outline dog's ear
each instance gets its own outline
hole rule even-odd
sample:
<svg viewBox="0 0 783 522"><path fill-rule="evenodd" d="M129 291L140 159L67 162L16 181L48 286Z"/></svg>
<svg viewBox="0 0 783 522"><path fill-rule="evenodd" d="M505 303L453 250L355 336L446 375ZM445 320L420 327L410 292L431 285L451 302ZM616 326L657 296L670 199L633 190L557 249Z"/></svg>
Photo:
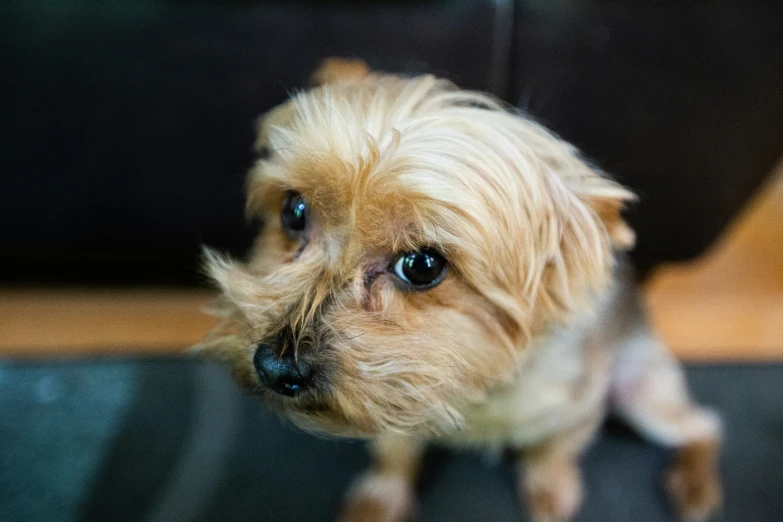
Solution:
<svg viewBox="0 0 783 522"><path fill-rule="evenodd" d="M622 214L627 204L637 199L635 194L618 183L593 170L590 174L573 179L566 178L566 182L583 203L595 213L603 224L614 248L621 250L631 250L635 244L636 234L625 221Z"/></svg>
<svg viewBox="0 0 783 522"><path fill-rule="evenodd" d="M554 222L558 231L547 244L548 257L542 276L538 297L538 308L543 317L563 317L576 310L589 306L591 293L602 288L610 281L614 257L611 249L629 249L634 245L635 234L623 219L622 212L627 202L634 200L635 194L584 163L577 156L563 157L562 169L555 168L556 175L549 179L555 211Z"/></svg>
<svg viewBox="0 0 783 522"><path fill-rule="evenodd" d="M310 79L311 86L321 86L327 84L347 84L359 82L370 74L370 68L362 59L353 59L332 57L323 60L320 65L314 72Z"/></svg>
<svg viewBox="0 0 783 522"><path fill-rule="evenodd" d="M638 200L633 192L612 179L588 162L575 147L560 140L554 141L544 140L539 147L542 160L561 184L597 217L605 230L612 246L619 250L631 250L635 243L635 233L623 219L623 211L629 203Z"/></svg>

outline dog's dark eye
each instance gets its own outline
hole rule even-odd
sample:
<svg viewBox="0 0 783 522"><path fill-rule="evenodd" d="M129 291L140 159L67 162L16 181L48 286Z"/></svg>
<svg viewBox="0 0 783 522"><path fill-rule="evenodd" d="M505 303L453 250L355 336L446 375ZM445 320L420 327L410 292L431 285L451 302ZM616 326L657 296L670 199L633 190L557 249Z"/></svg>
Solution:
<svg viewBox="0 0 783 522"><path fill-rule="evenodd" d="M446 265L445 259L438 253L431 249L427 248L419 251L406 253L397 259L393 266L393 271L401 280L418 289L423 289L430 288L440 283L445 275Z"/></svg>
<svg viewBox="0 0 783 522"><path fill-rule="evenodd" d="M298 233L305 230L307 223L307 204L302 195L294 191L287 191L281 214L281 220L283 228L289 232Z"/></svg>

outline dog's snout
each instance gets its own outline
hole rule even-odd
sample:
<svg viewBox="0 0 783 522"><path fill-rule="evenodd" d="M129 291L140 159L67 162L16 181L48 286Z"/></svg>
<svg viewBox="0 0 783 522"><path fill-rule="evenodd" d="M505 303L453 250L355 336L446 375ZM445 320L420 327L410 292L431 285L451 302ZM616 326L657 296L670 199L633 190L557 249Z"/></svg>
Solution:
<svg viewBox="0 0 783 522"><path fill-rule="evenodd" d="M298 364L291 350L287 350L281 355L274 345L263 343L257 346L253 361L260 379L265 386L274 392L287 396L294 396L308 387L312 379L312 368L307 364Z"/></svg>

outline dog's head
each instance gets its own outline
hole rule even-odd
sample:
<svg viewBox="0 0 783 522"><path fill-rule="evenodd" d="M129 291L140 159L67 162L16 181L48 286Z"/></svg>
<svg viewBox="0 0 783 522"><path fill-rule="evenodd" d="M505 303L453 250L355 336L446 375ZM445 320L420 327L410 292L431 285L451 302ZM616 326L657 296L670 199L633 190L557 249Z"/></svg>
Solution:
<svg viewBox="0 0 783 522"><path fill-rule="evenodd" d="M442 431L459 423L459 404L480 400L488 389L512 377L530 338L586 309L612 276L613 248L630 246L634 236L619 216L623 205L633 195L583 162L572 147L487 95L460 90L450 83L427 75L408 79L350 68L344 77L333 61L316 76L329 81L297 96L262 119L259 135L260 158L249 174L247 211L266 222L247 262L239 262L208 253L208 272L221 289L226 308L224 322L200 345L206 351L231 361L239 383L301 426L341 435L368 436L388 429L401 432Z"/></svg>

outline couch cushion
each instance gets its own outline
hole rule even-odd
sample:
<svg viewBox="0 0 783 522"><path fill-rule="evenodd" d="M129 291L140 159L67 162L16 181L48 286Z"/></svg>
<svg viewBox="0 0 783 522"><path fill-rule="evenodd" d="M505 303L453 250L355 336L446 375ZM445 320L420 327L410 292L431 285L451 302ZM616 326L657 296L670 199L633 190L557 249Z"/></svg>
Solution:
<svg viewBox="0 0 783 522"><path fill-rule="evenodd" d="M0 126L0 166L4 189L0 199L0 281L63 282L146 282L171 283L199 281L198 258L202 243L241 252L250 241L251 230L244 221L244 176L251 163L255 118L286 99L287 93L306 85L309 76L323 58L331 55L364 57L373 67L402 72L436 72L470 88L489 89L497 84L493 34L498 3L489 0L356 3L349 2L125 1L110 2L25 0L0 3L0 48L3 54L3 78L0 88L5 113Z"/></svg>
<svg viewBox="0 0 783 522"><path fill-rule="evenodd" d="M511 98L577 146L606 170L639 193L640 201L630 216L639 240L633 256L642 270L664 260L684 260L699 254L714 240L783 154L783 7L781 3L738 0L725 2L519 2Z"/></svg>

